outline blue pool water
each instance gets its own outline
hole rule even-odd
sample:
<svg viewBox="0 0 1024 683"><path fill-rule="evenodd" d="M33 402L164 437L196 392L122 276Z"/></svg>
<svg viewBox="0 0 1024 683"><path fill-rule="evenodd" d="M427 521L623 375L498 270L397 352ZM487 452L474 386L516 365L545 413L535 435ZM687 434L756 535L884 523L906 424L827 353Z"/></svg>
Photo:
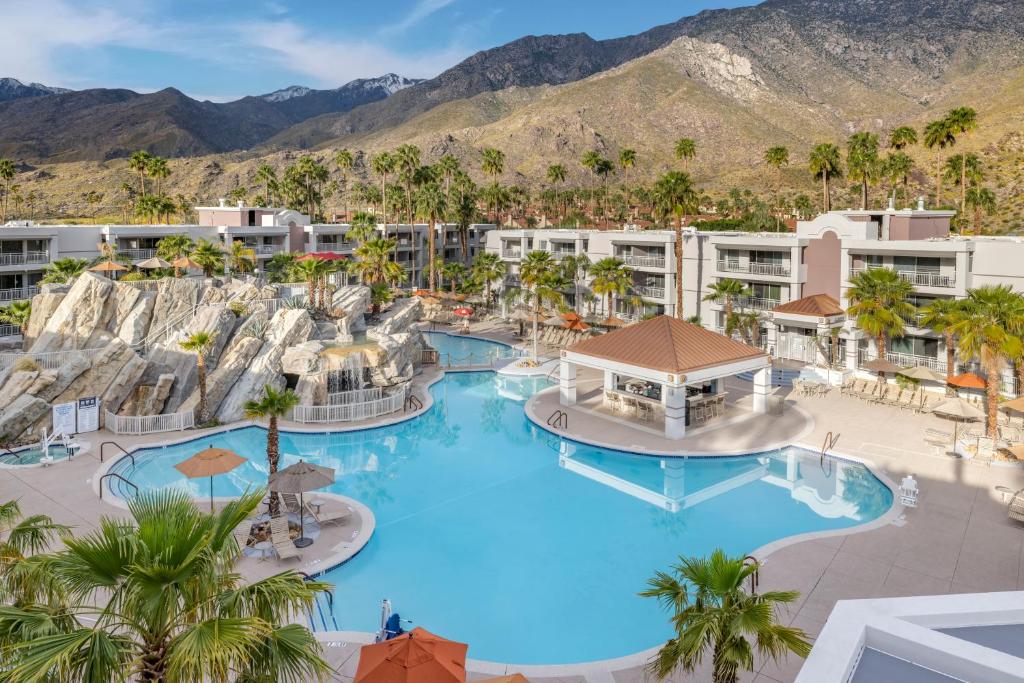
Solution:
<svg viewBox="0 0 1024 683"><path fill-rule="evenodd" d="M451 367L463 367L485 365L497 360L508 359L517 357L517 352L513 347L487 340L464 336L439 332L423 332L424 336L429 344L438 351L441 365Z"/></svg>
<svg viewBox="0 0 1024 683"><path fill-rule="evenodd" d="M0 464L11 465L34 465L39 463L43 455L42 450L37 446L35 446L9 452L5 451L0 452ZM68 459L67 452L64 445L50 445L49 451L49 455L56 462Z"/></svg>
<svg viewBox="0 0 1024 683"><path fill-rule="evenodd" d="M846 528L877 518L892 505L891 492L864 467L791 448L739 457L666 459L615 452L566 441L534 426L524 416L521 399L539 388L536 383L485 373L451 373L431 388L435 403L422 417L401 424L349 433L282 434L281 447L285 466L301 458L337 469L337 481L330 490L360 500L372 509L378 522L375 534L360 554L322 577L335 585L334 616L339 630L376 630L381 598L389 598L402 616L435 632L469 643L472 658L521 664L581 662L623 656L658 645L670 635L667 616L654 601L636 596L656 570L666 569L681 555L704 555L718 546L740 557L769 542L799 533ZM215 494L226 496L265 482L265 431L246 427L186 444L139 451L135 469L125 459L116 467L142 488L185 487L199 497L207 496L207 481L185 481L172 466L208 444L234 449L252 460L228 475L215 478Z"/></svg>

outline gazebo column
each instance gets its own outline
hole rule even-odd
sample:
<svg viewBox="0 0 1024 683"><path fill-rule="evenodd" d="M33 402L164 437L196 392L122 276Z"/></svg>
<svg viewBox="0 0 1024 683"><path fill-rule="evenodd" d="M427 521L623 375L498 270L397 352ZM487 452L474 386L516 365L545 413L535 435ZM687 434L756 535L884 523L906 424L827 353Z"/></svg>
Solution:
<svg viewBox="0 0 1024 683"><path fill-rule="evenodd" d="M615 377L614 373L610 370L603 370L604 376L603 386L604 390L611 391L615 390Z"/></svg>
<svg viewBox="0 0 1024 683"><path fill-rule="evenodd" d="M576 404L577 400L577 365L564 358L560 360L559 386L560 390L560 404L564 406L571 406Z"/></svg>
<svg viewBox="0 0 1024 683"><path fill-rule="evenodd" d="M663 388L665 419L665 437L669 439L681 439L685 437L686 429L686 393L685 386L676 386L664 384Z"/></svg>
<svg viewBox="0 0 1024 683"><path fill-rule="evenodd" d="M763 414L767 413L768 407L768 397L771 390L771 367L769 366L755 372L753 380L753 411L759 414Z"/></svg>

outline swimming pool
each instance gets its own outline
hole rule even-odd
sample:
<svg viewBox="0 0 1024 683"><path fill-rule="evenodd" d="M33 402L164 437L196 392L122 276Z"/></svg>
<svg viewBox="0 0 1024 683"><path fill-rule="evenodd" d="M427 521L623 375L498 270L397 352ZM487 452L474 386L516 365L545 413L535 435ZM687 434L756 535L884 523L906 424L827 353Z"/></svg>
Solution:
<svg viewBox="0 0 1024 683"><path fill-rule="evenodd" d="M439 332L423 331L424 336L429 344L439 352L439 364L446 367L463 367L487 365L499 360L515 358L521 354L511 346L488 340L460 335L456 335Z"/></svg>
<svg viewBox="0 0 1024 683"><path fill-rule="evenodd" d="M37 446L30 447L12 451L3 451L0 455L0 464L5 465L35 465L39 464L43 454L42 450ZM59 462L68 458L67 449L62 445L55 444L50 446L49 453L54 462Z"/></svg>
<svg viewBox="0 0 1024 683"><path fill-rule="evenodd" d="M388 598L403 617L447 637L469 642L471 658L522 664L556 664L598 660L632 654L660 644L670 635L667 616L654 601L636 596L656 570L666 569L681 555L703 555L717 547L742 556L763 545L794 534L848 528L880 517L892 504L892 493L863 466L790 448L740 457L664 459L605 450L560 439L527 421L519 397L544 386L543 380L510 378L484 373L449 373L430 389L436 402L424 415L405 423L349 433L281 434L283 466L302 458L337 469L337 481L331 490L364 502L377 516L374 536L358 556L322 576L335 585L334 616L339 630L374 631L378 624L380 599ZM264 430L243 428L184 444L139 451L135 470L125 458L115 467L142 488L182 487L203 498L208 483L184 480L172 466L208 444L232 448L253 460L215 481L215 495L235 495L248 485L266 482Z"/></svg>

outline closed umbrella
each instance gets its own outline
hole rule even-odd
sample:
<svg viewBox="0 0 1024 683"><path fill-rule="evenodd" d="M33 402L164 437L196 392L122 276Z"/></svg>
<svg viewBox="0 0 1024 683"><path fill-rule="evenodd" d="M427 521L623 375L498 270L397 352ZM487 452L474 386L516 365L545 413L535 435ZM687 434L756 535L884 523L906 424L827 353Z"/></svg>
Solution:
<svg viewBox="0 0 1024 683"><path fill-rule="evenodd" d="M210 506L212 514L214 508L213 497L213 477L231 471L247 460L231 450L210 446L184 461L178 463L173 467L190 479L209 477L210 481Z"/></svg>
<svg viewBox="0 0 1024 683"><path fill-rule="evenodd" d="M360 649L359 660L354 683L463 683L466 679L465 661L469 645L448 640L433 634L418 626L411 631L392 639L364 646Z"/></svg>
<svg viewBox="0 0 1024 683"><path fill-rule="evenodd" d="M281 493L300 494L300 537L293 542L297 547L306 547L313 543L312 539L304 537L304 492L315 490L331 485L335 480L335 469L317 465L300 460L296 463L270 475L268 482L268 487L271 491Z"/></svg>

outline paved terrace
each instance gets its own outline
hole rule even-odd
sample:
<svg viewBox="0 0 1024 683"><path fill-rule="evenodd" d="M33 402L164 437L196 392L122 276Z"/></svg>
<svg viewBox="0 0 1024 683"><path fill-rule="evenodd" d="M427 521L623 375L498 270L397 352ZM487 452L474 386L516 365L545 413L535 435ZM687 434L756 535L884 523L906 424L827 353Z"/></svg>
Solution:
<svg viewBox="0 0 1024 683"><path fill-rule="evenodd" d="M878 529L796 543L763 555L761 589L797 589L802 596L784 618L815 636L839 599L1024 589L1024 528L1006 520L1005 503L993 487L1024 488L1024 469L980 464L933 454L923 440L925 428L949 429L951 425L940 418L864 403L833 391L825 397L809 398L786 395L791 415L800 409L812 420L800 430L802 442L815 448L830 430L842 434L835 451L871 461L879 472L893 482L909 473L917 476L921 491L918 509L903 510L895 521ZM26 514L45 513L84 532L93 529L100 515L123 516L123 510L97 498L92 481L100 466L97 447L71 461L48 468L0 469L0 499L19 499ZM634 662L526 669L531 680L548 682L637 683L650 680L639 657ZM347 645L330 643L324 652L337 669L334 681L351 681L356 667L357 639L352 637ZM793 680L802 662L791 657L780 665L758 663L757 672L740 677L745 682L784 683ZM690 434L695 448L731 438L742 449L746 426ZM470 662L471 680L496 674L502 667ZM120 440L126 447L169 441L178 434ZM671 681L708 681L711 675L705 670L691 676L674 676ZM730 382L726 389L742 403L742 382ZM255 564L258 570L277 571L280 565L274 560ZM425 387L432 377L418 378L417 396L427 398ZM487 322L473 333L490 337ZM631 441L644 432L623 431ZM331 550L332 537L324 537L323 549ZM110 436L101 432L92 441L96 444ZM299 568L318 559L310 554ZM339 543L347 528L338 528ZM499 340L514 341L506 332ZM189 439L203 432L188 432Z"/></svg>

